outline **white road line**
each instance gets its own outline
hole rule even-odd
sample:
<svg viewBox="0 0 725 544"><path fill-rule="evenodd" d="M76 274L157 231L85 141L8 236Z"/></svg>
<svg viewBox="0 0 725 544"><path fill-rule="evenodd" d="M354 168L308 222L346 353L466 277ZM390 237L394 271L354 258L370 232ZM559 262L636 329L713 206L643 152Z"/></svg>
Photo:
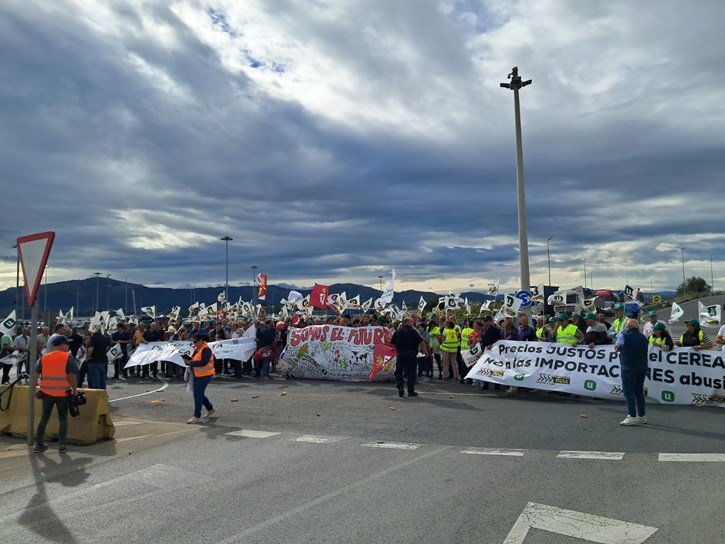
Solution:
<svg viewBox="0 0 725 544"><path fill-rule="evenodd" d="M317 444L338 442L344 439L344 437L316 436L318 435L304 435L299 437L292 439L292 441L309 443L317 443Z"/></svg>
<svg viewBox="0 0 725 544"><path fill-rule="evenodd" d="M163 383L162 387L155 390L142 393L125 397L114 399L109 399L109 403L128 399L135 398L146 395L160 392L166 389L170 385L159 378L156 378Z"/></svg>
<svg viewBox="0 0 725 544"><path fill-rule="evenodd" d="M468 448L460 452L466 454L480 455L497 456L505 456L520 457L524 455L524 450L512 449L481 448Z"/></svg>
<svg viewBox="0 0 725 544"><path fill-rule="evenodd" d="M721 453L659 453L658 461L681 462L725 462L725 454Z"/></svg>
<svg viewBox="0 0 725 544"><path fill-rule="evenodd" d="M361 444L362 447L382 448L387 449L412 450L418 449L421 446L418 444L405 443L387 442L371 442L369 443Z"/></svg>
<svg viewBox="0 0 725 544"><path fill-rule="evenodd" d="M624 456L624 452L609 452L587 451L561 451L557 456L557 458L573 459L584 459L607 460L622 460Z"/></svg>
<svg viewBox="0 0 725 544"><path fill-rule="evenodd" d="M239 430L225 433L225 435L237 436L249 438L268 438L282 433L277 432L273 432L252 430Z"/></svg>
<svg viewBox="0 0 725 544"><path fill-rule="evenodd" d="M659 529L655 528L580 512L529 502L521 513L504 541L504 544L523 544L530 528L538 529L602 544L640 544L644 542Z"/></svg>

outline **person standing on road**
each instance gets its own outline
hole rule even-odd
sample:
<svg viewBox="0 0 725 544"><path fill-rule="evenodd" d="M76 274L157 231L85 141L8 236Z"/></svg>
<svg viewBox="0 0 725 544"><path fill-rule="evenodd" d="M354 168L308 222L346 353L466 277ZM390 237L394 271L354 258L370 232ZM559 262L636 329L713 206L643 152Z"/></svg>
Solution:
<svg viewBox="0 0 725 544"><path fill-rule="evenodd" d="M17 368L18 379L22 373L23 363L27 372L29 373L30 355L29 350L30 346L29 329L25 326L20 333L14 340L14 348L18 357Z"/></svg>
<svg viewBox="0 0 725 544"><path fill-rule="evenodd" d="M665 324L657 321L652 328L652 332L648 339L649 343L656 347L665 351L673 350L674 342L671 336L667 330Z"/></svg>
<svg viewBox="0 0 725 544"><path fill-rule="evenodd" d="M2 362L1 360L12 355L14 348L13 340L9 330L7 333L0 335L0 367L2 367L2 377L0 380L0 384L10 383L10 371L12 368L12 362Z"/></svg>
<svg viewBox="0 0 725 544"><path fill-rule="evenodd" d="M637 319L630 319L627 323L626 329L618 335L614 350L619 353L620 361L620 372L623 392L627 405L628 416L619 425L628 426L647 423L645 408L644 385L648 367L647 362L649 341L639 330L639 325Z"/></svg>
<svg viewBox="0 0 725 544"><path fill-rule="evenodd" d="M66 452L66 443L68 423L67 417L68 411L68 395L69 389L75 396L77 392L77 384L76 377L78 368L74 358L69 352L68 340L64 337L56 337L53 341L53 350L42 357L36 368L35 380L30 393L35 396L40 381L40 396L42 400L42 415L36 431L34 452L39 453L47 450L48 446L45 442L45 430L54 406L56 406L59 420L59 453Z"/></svg>
<svg viewBox="0 0 725 544"><path fill-rule="evenodd" d="M107 359L107 352L110 347L110 343L107 337L101 333L100 327L96 327L91 339L86 356L86 363L89 388L94 389L106 389Z"/></svg>
<svg viewBox="0 0 725 544"><path fill-rule="evenodd" d="M205 391L215 373L215 360L211 348L207 345L208 335L197 333L192 338L194 349L191 356L185 356L184 359L193 374L192 381L193 379L194 415L186 422L189 424L195 424L202 423L216 412L215 408L206 396ZM201 411L202 405L207 409L207 413L201 419Z"/></svg>
<svg viewBox="0 0 725 544"><path fill-rule="evenodd" d="M418 332L413 326L413 318L408 316L403 319L403 324L394 332L390 343L395 346L397 351L395 375L399 396L404 398L404 379L403 374L407 373L408 397L415 397L419 395L414 391L416 379L417 354L424 340ZM454 350L452 354L455 363L455 355L457 346L453 346Z"/></svg>
<svg viewBox="0 0 725 544"><path fill-rule="evenodd" d="M652 334L653 329L654 325L658 322L657 315L656 311L649 311L648 314L648 321L644 324L643 331L642 331L645 336L649 338Z"/></svg>
<svg viewBox="0 0 725 544"><path fill-rule="evenodd" d="M448 319L442 332L441 336L442 340L440 348L443 356L443 373L446 380L451 378L458 379L457 353L460 341L458 333L456 330L456 325L454 319Z"/></svg>

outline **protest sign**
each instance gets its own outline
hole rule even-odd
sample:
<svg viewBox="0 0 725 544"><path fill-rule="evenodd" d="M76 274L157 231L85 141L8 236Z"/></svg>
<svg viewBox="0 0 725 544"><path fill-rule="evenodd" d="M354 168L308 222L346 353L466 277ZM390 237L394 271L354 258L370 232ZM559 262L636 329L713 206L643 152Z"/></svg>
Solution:
<svg viewBox="0 0 725 544"><path fill-rule="evenodd" d="M385 327L368 327L354 328L331 325L319 325L298 329L290 329L287 346L282 355L277 367L291 377L321 379L344 381L369 381L373 363L373 353L375 344L389 343L393 333ZM385 367L377 373L376 380L392 379L392 369Z"/></svg>
<svg viewBox="0 0 725 544"><path fill-rule="evenodd" d="M183 359L183 355L190 355L193 351L193 344L189 341L178 341L176 342L153 342L140 345L131 356L124 368L129 368L135 366L146 365L158 361L171 362L185 368L186 364ZM242 337L242 338L213 342L209 342L208 345L217 359L228 359L242 361L248 360L256 350L256 339L252 337Z"/></svg>
<svg viewBox="0 0 725 544"><path fill-rule="evenodd" d="M611 345L596 346L592 350L586 346L571 346L562 344L507 341L499 341L490 350L486 351L465 377L505 385L569 393L606 399L623 400L621 384L619 357ZM716 406L725 407L725 353L721 351L697 351L690 348L676 348L670 352L654 347L649 347L648 377L645 382L645 395L651 401L667 404L683 404Z"/></svg>

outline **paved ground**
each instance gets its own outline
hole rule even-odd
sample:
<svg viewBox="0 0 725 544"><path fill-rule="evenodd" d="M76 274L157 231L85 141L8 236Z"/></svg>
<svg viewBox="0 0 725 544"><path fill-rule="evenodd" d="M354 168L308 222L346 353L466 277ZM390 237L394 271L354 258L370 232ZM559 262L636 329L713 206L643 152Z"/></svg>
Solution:
<svg viewBox="0 0 725 544"><path fill-rule="evenodd" d="M214 380L208 392L219 411L219 418L194 428L183 423L190 414L191 399L179 382L166 384L148 381L111 382L109 390L118 439L88 447L71 447L69 454L28 455L21 440L0 437L0 541L15 542L316 542L491 542L562 543L587 541L669 543L720 541L722 534L722 483L725 479L725 414L722 409L650 405L648 426L627 429L616 424L624 415L623 404L531 393L513 398L449 382L422 382L419 399L399 399L393 386L382 384L348 384L296 380L236 381Z"/></svg>

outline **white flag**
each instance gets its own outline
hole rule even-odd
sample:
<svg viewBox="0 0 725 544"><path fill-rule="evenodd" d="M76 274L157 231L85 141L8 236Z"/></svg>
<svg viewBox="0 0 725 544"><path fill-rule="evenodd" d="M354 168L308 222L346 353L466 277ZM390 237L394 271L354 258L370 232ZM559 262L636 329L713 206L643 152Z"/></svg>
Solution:
<svg viewBox="0 0 725 544"><path fill-rule="evenodd" d="M684 311L677 303L673 302L671 309L671 315L668 321L670 324L676 322L684 315Z"/></svg>
<svg viewBox="0 0 725 544"><path fill-rule="evenodd" d="M594 302L595 302L596 297L592 298L583 300L583 308L584 312L589 313L596 313L597 309Z"/></svg>
<svg viewBox="0 0 725 544"><path fill-rule="evenodd" d="M360 295L358 295L347 301L347 308L352 309L359 309L360 307Z"/></svg>
<svg viewBox="0 0 725 544"><path fill-rule="evenodd" d="M381 303L383 307L392 302L394 294L394 285L396 274L394 268L391 271L391 279L384 292L380 298Z"/></svg>
<svg viewBox="0 0 725 544"><path fill-rule="evenodd" d="M408 310L408 308L404 300L403 302L402 300L401 307L402 312L407 312Z"/></svg>
<svg viewBox="0 0 725 544"><path fill-rule="evenodd" d="M223 291L218 295L217 300L218 302L222 302L226 301L226 293Z"/></svg>
<svg viewBox="0 0 725 544"><path fill-rule="evenodd" d="M107 359L109 363L110 363L121 357L123 354L121 348L119 344L114 344L107 352Z"/></svg>
<svg viewBox="0 0 725 544"><path fill-rule="evenodd" d="M118 308L120 309L115 310L116 314L120 319L125 320L126 318L125 314L123 310L124 309ZM71 313L72 311L73 309L72 307L71 309ZM72 313L71 314L71 318L72 317Z"/></svg>
<svg viewBox="0 0 725 544"><path fill-rule="evenodd" d="M464 301L464 305L466 314L469 315L471 314L471 308L468 301L467 296Z"/></svg>
<svg viewBox="0 0 725 544"><path fill-rule="evenodd" d="M702 326L709 327L719 327L721 324L721 312L722 310L721 305L717 304L708 306L705 306L698 300L698 310L699 320Z"/></svg>
<svg viewBox="0 0 725 544"><path fill-rule="evenodd" d="M289 293L287 298L290 303L295 303L303 298L304 298L302 294L297 291L291 290Z"/></svg>
<svg viewBox="0 0 725 544"><path fill-rule="evenodd" d="M17 323L15 309L0 323L0 335L7 334L13 331Z"/></svg>
<svg viewBox="0 0 725 544"><path fill-rule="evenodd" d="M418 305L418 311L422 313L424 311L427 304L425 300L421 294L421 296Z"/></svg>
<svg viewBox="0 0 725 544"><path fill-rule="evenodd" d="M500 278L494 283L489 283L488 292L488 294L494 294L498 293L500 284Z"/></svg>
<svg viewBox="0 0 725 544"><path fill-rule="evenodd" d="M154 318L156 317L156 310L155 305L153 306L141 307L141 311L151 317Z"/></svg>
<svg viewBox="0 0 725 544"><path fill-rule="evenodd" d="M489 311L492 300L485 300L480 307L479 316L483 314L483 312L488 311Z"/></svg>
<svg viewBox="0 0 725 544"><path fill-rule="evenodd" d="M199 306L199 302L194 302L188 309L189 313L189 317L193 317L198 314Z"/></svg>
<svg viewBox="0 0 725 544"><path fill-rule="evenodd" d="M205 314L208 316L216 316L217 312L217 304L215 301L215 303L205 308Z"/></svg>
<svg viewBox="0 0 725 544"><path fill-rule="evenodd" d="M178 306L174 306L168 316L170 320L178 320L179 315L180 311L180 307Z"/></svg>
<svg viewBox="0 0 725 544"><path fill-rule="evenodd" d="M371 308L372 304L372 297L368 299L368 300L361 304L361 310L365 311L364 312L369 310Z"/></svg>
<svg viewBox="0 0 725 544"><path fill-rule="evenodd" d="M523 301L517 297L512 294L506 294L504 297L504 302L503 311L506 316L511 317L515 317Z"/></svg>
<svg viewBox="0 0 725 544"><path fill-rule="evenodd" d="M242 301L240 309L242 314L246 316L253 316L254 314L254 310L251 303L250 302L246 302Z"/></svg>

